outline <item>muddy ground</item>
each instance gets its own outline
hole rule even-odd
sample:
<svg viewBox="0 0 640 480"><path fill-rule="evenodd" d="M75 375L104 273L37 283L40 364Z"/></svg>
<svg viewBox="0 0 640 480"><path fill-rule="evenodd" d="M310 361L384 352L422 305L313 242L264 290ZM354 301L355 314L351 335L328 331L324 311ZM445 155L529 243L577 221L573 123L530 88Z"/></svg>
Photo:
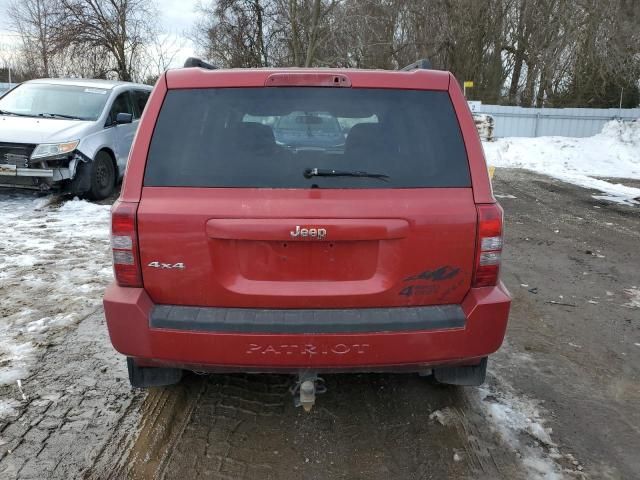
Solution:
<svg viewBox="0 0 640 480"><path fill-rule="evenodd" d="M90 314L45 349L37 370L22 383L25 399L16 387L0 389L0 393L21 402L17 414L0 420L0 478L90 478L335 479L592 478L631 479L640 477L640 207L623 206L595 200L588 191L528 172L500 169L493 183L505 211L507 224L503 277L514 298L506 344L491 360L487 387L467 389L442 387L415 375L326 375L328 389L310 415L292 406L289 377L240 375L190 376L180 386L143 392L129 390L123 361L110 349L101 312Z"/></svg>

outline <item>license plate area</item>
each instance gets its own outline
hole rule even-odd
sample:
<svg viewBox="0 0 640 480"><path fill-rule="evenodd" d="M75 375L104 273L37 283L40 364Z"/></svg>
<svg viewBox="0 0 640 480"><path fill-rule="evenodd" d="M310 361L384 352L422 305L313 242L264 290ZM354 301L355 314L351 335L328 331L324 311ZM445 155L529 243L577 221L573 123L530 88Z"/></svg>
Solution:
<svg viewBox="0 0 640 480"><path fill-rule="evenodd" d="M237 241L223 242L219 243L227 243L226 247L235 251L233 256L236 258L240 275L249 280L264 281L320 281L324 280L341 281L354 281L368 279L375 275L377 268L379 244L378 240L352 241L310 241L306 242L286 241Z"/></svg>

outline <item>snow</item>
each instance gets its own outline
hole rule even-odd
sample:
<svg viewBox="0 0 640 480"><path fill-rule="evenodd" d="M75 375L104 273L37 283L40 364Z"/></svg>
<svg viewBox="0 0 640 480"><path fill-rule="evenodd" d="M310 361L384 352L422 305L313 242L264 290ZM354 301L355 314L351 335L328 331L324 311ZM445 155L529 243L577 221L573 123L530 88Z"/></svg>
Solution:
<svg viewBox="0 0 640 480"><path fill-rule="evenodd" d="M53 196L40 197L35 193L0 193L0 258L0 380L0 386L13 384L17 392L19 379L29 393L25 381L33 370L45 348L69 328L101 307L101 296L112 275L109 253L109 207L75 199L61 203ZM2 399L0 405L0 418L9 415L15 405Z"/></svg>
<svg viewBox="0 0 640 480"><path fill-rule="evenodd" d="M629 302L623 305L630 308L640 308L640 288L634 286L630 288L624 290L624 292L629 298Z"/></svg>
<svg viewBox="0 0 640 480"><path fill-rule="evenodd" d="M640 204L640 189L605 180L597 177L610 178L640 179L640 119L632 122L611 121L605 124L601 133L586 138L549 137L527 138L502 138L492 142L483 142L484 149L488 164L495 167L520 168L535 171L581 187L599 191L603 193L593 198L626 204Z"/></svg>
<svg viewBox="0 0 640 480"><path fill-rule="evenodd" d="M436 421L442 425L447 426L456 423L457 419L456 414L451 408L447 407L440 410L436 410L429 415L429 420Z"/></svg>
<svg viewBox="0 0 640 480"><path fill-rule="evenodd" d="M14 416L17 412L17 407L19 406L19 402L12 400L6 400L0 399L0 419L6 418ZM4 444L0 437L0 445Z"/></svg>
<svg viewBox="0 0 640 480"><path fill-rule="evenodd" d="M563 478L562 468L555 460L562 457L551 437L552 429L545 426L546 421L544 417L546 413L539 401L516 394L512 387L503 379L498 379L498 386L484 387L479 387L480 400L485 415L489 420L495 430L509 447L520 456L528 478L534 480L558 480Z"/></svg>

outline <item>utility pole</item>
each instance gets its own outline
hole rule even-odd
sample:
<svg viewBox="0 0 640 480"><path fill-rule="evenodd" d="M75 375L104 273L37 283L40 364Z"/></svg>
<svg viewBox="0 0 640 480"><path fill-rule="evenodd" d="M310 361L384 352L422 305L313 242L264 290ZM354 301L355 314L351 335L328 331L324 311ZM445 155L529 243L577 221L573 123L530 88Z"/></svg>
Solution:
<svg viewBox="0 0 640 480"><path fill-rule="evenodd" d="M623 95L624 88L622 86L621 91L619 105L619 116L621 119L621 111L622 107Z"/></svg>

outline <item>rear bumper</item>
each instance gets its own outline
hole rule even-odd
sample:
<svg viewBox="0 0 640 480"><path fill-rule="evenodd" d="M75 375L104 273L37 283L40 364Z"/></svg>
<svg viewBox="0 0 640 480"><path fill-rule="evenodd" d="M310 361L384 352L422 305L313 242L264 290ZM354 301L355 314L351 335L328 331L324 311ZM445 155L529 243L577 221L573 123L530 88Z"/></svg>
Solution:
<svg viewBox="0 0 640 480"><path fill-rule="evenodd" d="M357 321L351 322L343 315L333 315L335 327L328 333L317 326L326 324L315 315L301 314L294 317L291 332L282 333L282 329L265 332L263 327L256 327L256 311L229 309L242 314L236 323L226 313L220 321L220 309L207 309L209 314L196 314L193 309L156 307L143 289L109 286L104 297L105 316L112 343L120 353L137 359L141 365L177 366L199 370L224 371L295 371L303 369L342 371L420 370L436 365L475 364L481 358L495 352L503 342L510 305L509 293L501 286L472 289L460 306L358 310ZM219 325L213 331L202 324L202 318L208 316ZM362 329L362 321L368 314L373 318L371 330ZM266 311L277 319L271 325L283 325L278 319L282 311ZM397 330L388 325L394 313L399 317ZM201 320L199 324L184 320L190 315ZM244 312L252 312L251 320L243 320ZM311 318L308 329L304 331L305 317ZM410 311L415 320L406 320ZM441 310L440 314L426 310L431 309Z"/></svg>

